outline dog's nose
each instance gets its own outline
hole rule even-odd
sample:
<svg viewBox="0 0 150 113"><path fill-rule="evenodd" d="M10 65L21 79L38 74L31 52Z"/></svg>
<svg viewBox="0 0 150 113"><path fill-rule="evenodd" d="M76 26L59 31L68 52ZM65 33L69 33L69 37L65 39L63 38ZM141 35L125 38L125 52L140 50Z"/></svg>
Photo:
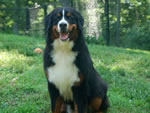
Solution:
<svg viewBox="0 0 150 113"><path fill-rule="evenodd" d="M60 27L61 29L65 29L67 27L67 23L63 23L65 22L61 23L60 22Z"/></svg>

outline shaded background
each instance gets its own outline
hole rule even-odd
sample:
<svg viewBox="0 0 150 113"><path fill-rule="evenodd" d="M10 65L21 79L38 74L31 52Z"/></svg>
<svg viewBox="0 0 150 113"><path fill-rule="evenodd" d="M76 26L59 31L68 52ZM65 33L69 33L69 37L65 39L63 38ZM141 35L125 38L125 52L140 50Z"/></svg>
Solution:
<svg viewBox="0 0 150 113"><path fill-rule="evenodd" d="M72 7L79 11L83 15L85 20L84 29L84 33L86 37L87 42L96 44L116 46L120 47L133 48L139 49L150 50L150 0L0 0L0 32L12 33L20 35L30 35L36 37L44 37L45 32L44 31L44 19L47 14L51 12L54 8L63 6L64 7Z"/></svg>

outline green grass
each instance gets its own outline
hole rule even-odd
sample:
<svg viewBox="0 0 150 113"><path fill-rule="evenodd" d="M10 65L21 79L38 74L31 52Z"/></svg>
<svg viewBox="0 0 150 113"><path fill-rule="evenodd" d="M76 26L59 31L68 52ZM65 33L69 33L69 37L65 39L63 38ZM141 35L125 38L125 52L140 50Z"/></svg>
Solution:
<svg viewBox="0 0 150 113"><path fill-rule="evenodd" d="M36 48L39 47L43 49L45 43L44 39L40 38L2 34L0 34L0 113L46 113L50 112L50 101L48 92L47 87L47 82L45 76L43 72L42 59L42 54L36 54L32 51ZM110 100L111 107L109 108L108 113L150 113L150 52L146 51L129 49L125 49L119 48L94 45L90 44L92 45L88 45L95 67L102 77L109 85L108 95Z"/></svg>

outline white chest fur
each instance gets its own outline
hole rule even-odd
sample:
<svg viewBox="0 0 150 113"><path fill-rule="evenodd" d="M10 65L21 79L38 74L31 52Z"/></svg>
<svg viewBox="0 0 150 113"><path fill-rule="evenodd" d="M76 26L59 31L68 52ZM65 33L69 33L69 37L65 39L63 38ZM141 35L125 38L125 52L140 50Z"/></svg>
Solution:
<svg viewBox="0 0 150 113"><path fill-rule="evenodd" d="M73 43L72 41L62 41L59 39L58 39L54 41L53 46L54 48L52 52L52 58L55 63L55 65L51 67L48 68L48 79L51 83L55 84L55 85L58 89L61 95L62 96L63 96L65 100L72 100L73 98L71 87L75 84L74 83L79 81L78 72L79 71L75 64L74 63L75 59L77 55L77 53L72 51Z"/></svg>

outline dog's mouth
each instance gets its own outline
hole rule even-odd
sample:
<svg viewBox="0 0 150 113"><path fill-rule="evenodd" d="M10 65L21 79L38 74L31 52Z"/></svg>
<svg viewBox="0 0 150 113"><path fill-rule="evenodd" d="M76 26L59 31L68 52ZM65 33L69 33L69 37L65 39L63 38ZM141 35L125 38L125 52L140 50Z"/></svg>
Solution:
<svg viewBox="0 0 150 113"><path fill-rule="evenodd" d="M74 31L76 30L74 29L77 29L76 25L72 24L74 25L70 25L68 29L69 30L65 30L59 31L58 30L57 26L53 26L53 31L55 35L56 39L58 39L58 38L63 41L70 40L72 40L72 36Z"/></svg>
<svg viewBox="0 0 150 113"><path fill-rule="evenodd" d="M71 33L67 32L59 32L59 38L63 41L67 40L69 38L69 34Z"/></svg>
<svg viewBox="0 0 150 113"><path fill-rule="evenodd" d="M65 41L70 39L71 35L74 30L74 28L71 29L67 31L59 32L57 30L58 37L59 35L60 40Z"/></svg>

